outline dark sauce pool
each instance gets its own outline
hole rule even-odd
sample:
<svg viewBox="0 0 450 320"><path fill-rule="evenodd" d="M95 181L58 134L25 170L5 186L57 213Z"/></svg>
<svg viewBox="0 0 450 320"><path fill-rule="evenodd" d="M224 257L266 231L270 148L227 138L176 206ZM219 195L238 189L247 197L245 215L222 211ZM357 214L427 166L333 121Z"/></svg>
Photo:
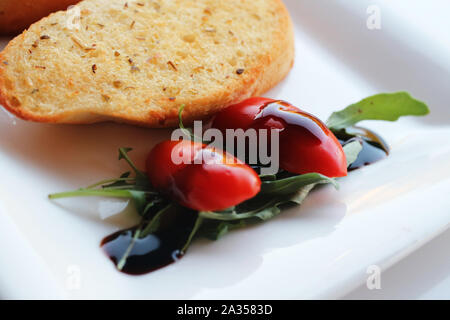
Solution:
<svg viewBox="0 0 450 320"><path fill-rule="evenodd" d="M352 171L374 163L379 161L387 157L388 153L379 145L373 142L370 142L364 139L354 138L361 141L363 148L355 162L352 163L348 168L349 171ZM351 140L347 142L348 144Z"/></svg>
<svg viewBox="0 0 450 320"><path fill-rule="evenodd" d="M337 134L338 140L344 145L353 141L356 140L360 141L363 147L356 160L356 161L351 164L348 169L350 171L356 170L379 161L385 158L389 155L390 149L388 145L383 138L374 132L370 130L363 128L358 127L354 127L346 130L346 132L341 132Z"/></svg>
<svg viewBox="0 0 450 320"><path fill-rule="evenodd" d="M186 210L174 210L163 215L157 232L154 232L142 238L135 236L140 227L133 228L117 232L103 239L101 246L105 253L121 272L132 275L142 275L157 270L173 263L182 258L184 254L183 249L191 234L197 219L197 213ZM125 254L128 258L122 261ZM130 246L133 242L134 246Z"/></svg>

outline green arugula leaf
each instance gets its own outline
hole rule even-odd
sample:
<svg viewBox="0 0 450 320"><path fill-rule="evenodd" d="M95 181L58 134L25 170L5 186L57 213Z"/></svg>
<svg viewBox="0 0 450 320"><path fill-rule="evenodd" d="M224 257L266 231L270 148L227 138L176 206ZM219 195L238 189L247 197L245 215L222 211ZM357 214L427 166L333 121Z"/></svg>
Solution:
<svg viewBox="0 0 450 320"><path fill-rule="evenodd" d="M138 213L142 216L141 223L134 228L135 232L131 241L117 265L119 271L123 268L137 241L167 228L177 226L177 222L188 214L195 214L189 218L192 224L181 236L180 240L183 247L181 252L185 253L194 238L201 236L216 240L233 230L271 219L279 215L284 207L295 205L301 205L309 194L316 186L324 184L331 184L338 189L336 180L317 173L312 173L301 175L294 175L282 170L274 175L260 176L262 182L261 191L257 196L236 206L217 212L195 212L169 201L158 192L152 189L150 180L145 173L137 168L128 155L132 148L119 148L119 160L125 160L136 174L132 178L130 172L123 173L119 178L104 180L85 188L73 191L48 195L50 199L84 196L92 196L122 198L132 199ZM390 94L381 94L370 97L352 105L341 111L332 114L327 123L330 129L343 141L355 138L343 146L348 166L355 162L363 147L360 138L377 136L367 129L352 127L358 122L364 120L381 120L394 121L404 115L425 115L429 113L428 107L424 103L414 99L406 91ZM184 104L179 111L179 125L185 135L189 136L195 141L202 140L184 127L182 119ZM388 150L387 146L381 138L377 138L381 146Z"/></svg>
<svg viewBox="0 0 450 320"><path fill-rule="evenodd" d="M170 203L171 204L168 204L160 210L154 215L149 223L141 230L140 237L143 238L157 231L160 225L161 219L166 212L172 209L173 209L174 205Z"/></svg>
<svg viewBox="0 0 450 320"><path fill-rule="evenodd" d="M173 203L166 202L163 206L153 206L154 211L153 214L143 217L139 225L131 229L133 233L128 245L119 249L123 250L116 264L117 270L124 270L130 256L139 254L134 250L137 243L141 240L153 235L158 239L162 231L167 233L174 237L176 245L173 249L179 250L176 256L185 254L203 223L203 218L191 210L184 208ZM175 259L175 251L169 253L172 259ZM189 226L187 227L182 224L187 222L186 217L189 221ZM179 228L180 220L182 228Z"/></svg>
<svg viewBox="0 0 450 320"><path fill-rule="evenodd" d="M279 207L283 204L293 202L299 204L303 201L307 194L316 185L307 186L298 190L294 193L290 195L281 196L276 194L269 196L258 196L233 208L231 211L212 212L208 211L203 211L199 213L200 216L206 219L221 221L230 221L243 220L251 218L257 218L261 220L267 220L279 214Z"/></svg>
<svg viewBox="0 0 450 320"><path fill-rule="evenodd" d="M197 136L193 133L192 129L184 127L183 118L182 116L185 106L184 104L180 106L178 114L179 122L179 127L185 136L190 138L191 141L196 142L202 142L207 144L211 143L207 141L203 141L202 137Z"/></svg>
<svg viewBox="0 0 450 320"><path fill-rule="evenodd" d="M149 187L152 185L151 184L147 175L142 171L137 168L130 158L129 159L128 153L134 149L131 148L119 148L119 160L124 160L128 163L135 173L136 177L135 179L136 179L135 185L139 187Z"/></svg>
<svg viewBox="0 0 450 320"><path fill-rule="evenodd" d="M100 186L102 186L102 188L119 188L127 186L134 184L136 179L129 176L132 174L129 171L124 173L117 179L104 180L90 186L87 188L94 188Z"/></svg>
<svg viewBox="0 0 450 320"><path fill-rule="evenodd" d="M278 180L270 181L263 181L261 188L261 194L280 195L292 194L293 193L305 186L315 184L333 184L338 189L338 185L335 180L320 174L316 173L308 173L310 174L296 175L292 176L288 178Z"/></svg>
<svg viewBox="0 0 450 320"><path fill-rule="evenodd" d="M129 257L136 243L140 237L141 232L141 228L139 228L134 232L133 237L129 244L127 248L124 252L122 256L119 260L116 265L116 267L120 272L124 268Z"/></svg>
<svg viewBox="0 0 450 320"><path fill-rule="evenodd" d="M202 224L196 235L198 237L206 238L214 241L218 240L231 231L236 229L240 229L248 226L252 223L248 220L242 220L230 221L222 222L224 221L211 220L203 219Z"/></svg>
<svg viewBox="0 0 450 320"><path fill-rule="evenodd" d="M411 97L409 93L405 92L397 92L399 93L384 94L380 94L369 97L357 103L353 104L341 111L333 113L327 121L327 126L332 130L338 130L352 126L361 121L366 120L375 120L396 121L402 116L406 116L410 115L415 116L422 116L428 114L429 110L426 104Z"/></svg>
<svg viewBox="0 0 450 320"><path fill-rule="evenodd" d="M157 230L158 230L163 214L173 205L168 204L149 219L143 214L140 224L136 226L133 232L133 237L128 245L127 249L123 253L121 257L116 264L117 270L122 270L125 266L130 255L133 251L134 247L139 239L142 239L146 237ZM154 207L157 202L153 201L146 205L145 210L147 213Z"/></svg>
<svg viewBox="0 0 450 320"><path fill-rule="evenodd" d="M185 107L184 103L183 105L180 106L178 114L179 123L179 127L185 136L190 138L193 141L198 141L198 139L192 132L192 131L184 126L182 115Z"/></svg>
<svg viewBox="0 0 450 320"><path fill-rule="evenodd" d="M129 177L131 173L127 172L123 174L118 178L110 179L106 179L86 187L86 189L93 189L97 187L108 188L113 188L127 186L133 185L128 183L129 182L135 182L135 178L131 178Z"/></svg>
<svg viewBox="0 0 450 320"><path fill-rule="evenodd" d="M108 189L92 189L82 188L77 190L73 191L57 193L49 195L49 199L57 199L75 197L84 197L88 196L97 197L103 197L124 198L133 198L137 196L140 197L147 194L147 192L143 191L126 190Z"/></svg>
<svg viewBox="0 0 450 320"><path fill-rule="evenodd" d="M146 192L142 191L130 190L128 190L132 199L134 204L137 211L140 215L144 215L144 210L146 206L147 198Z"/></svg>
<svg viewBox="0 0 450 320"><path fill-rule="evenodd" d="M363 145L361 141L357 139L354 140L344 145L343 148L344 152L346 156L347 163L347 167L349 167L352 163L356 161L359 155L363 148Z"/></svg>
<svg viewBox="0 0 450 320"><path fill-rule="evenodd" d="M201 233L209 238L215 238L220 235L224 235L230 230L245 226L256 221L266 221L280 214L282 206L293 204L300 205L304 200L312 189L318 185L330 183L336 186L336 182L332 179L323 176L318 174L308 174L279 180L279 185L277 185L277 181L264 192L262 191L258 196L232 208L219 212L200 212L199 215L205 219L216 221L215 225L210 222L205 223L205 227L201 229ZM243 221L238 223L235 221Z"/></svg>
<svg viewBox="0 0 450 320"><path fill-rule="evenodd" d="M218 212L200 212L199 214L204 220L202 225L197 235L213 240L217 240L232 230L238 229L264 221L269 220L279 215L284 207L291 205L300 205L306 198L309 193L317 184L312 184L301 188L292 194L283 196L277 195L273 195L269 197L263 196L252 199L234 208L232 213ZM252 206L254 209L247 208Z"/></svg>
<svg viewBox="0 0 450 320"><path fill-rule="evenodd" d="M317 186L321 184L331 184L337 188L338 185L335 179L332 179L317 173L311 173L302 175L293 175L283 178L277 178L277 175L263 176L264 180L262 184L261 192L254 198L247 201L237 206L218 212L200 212L199 214L204 220L198 232L198 235L212 240L217 240L232 230L239 229L263 221L269 220L279 215L284 207L291 205L301 205L311 191ZM359 153L362 149L362 145L358 140L347 144L344 149L349 165L357 159Z"/></svg>
<svg viewBox="0 0 450 320"><path fill-rule="evenodd" d="M152 192L132 190L126 190L110 189L106 188L102 189L90 189L85 188L77 190L66 192L51 194L48 196L51 200L58 199L74 197L99 197L122 198L126 198L132 200L138 213L141 215L143 214L147 201L147 196L151 195L155 196L156 194Z"/></svg>
<svg viewBox="0 0 450 320"><path fill-rule="evenodd" d="M124 159L128 163L135 173L135 177L130 177L131 173L130 172L126 172L116 179L107 179L84 188L73 191L58 193L49 195L49 199L58 199L70 197L78 197L89 196L123 198L127 198L132 200L137 212L142 216L144 216L152 206L151 204L157 202L161 198L159 193L151 189L151 184L146 174L137 168L128 156L128 152L132 150L131 148L119 148L119 160Z"/></svg>

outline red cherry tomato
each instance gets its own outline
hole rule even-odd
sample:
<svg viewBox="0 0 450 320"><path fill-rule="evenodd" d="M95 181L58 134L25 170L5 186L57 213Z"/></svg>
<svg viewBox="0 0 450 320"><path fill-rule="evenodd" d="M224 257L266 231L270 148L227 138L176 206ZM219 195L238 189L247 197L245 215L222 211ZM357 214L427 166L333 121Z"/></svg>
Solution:
<svg viewBox="0 0 450 320"><path fill-rule="evenodd" d="M347 166L345 154L338 140L325 124L315 117L286 102L264 98L251 98L228 108L217 114L211 126L220 130L225 133L226 129L275 129L280 131L280 168L295 174L318 173L331 177L341 177L347 175Z"/></svg>
<svg viewBox="0 0 450 320"><path fill-rule="evenodd" d="M260 192L261 180L254 170L244 163L224 151L212 148L200 143L184 141L165 141L155 147L150 153L147 160L147 173L154 187L170 196L182 205L198 211L213 211L222 210L239 204L253 197Z"/></svg>

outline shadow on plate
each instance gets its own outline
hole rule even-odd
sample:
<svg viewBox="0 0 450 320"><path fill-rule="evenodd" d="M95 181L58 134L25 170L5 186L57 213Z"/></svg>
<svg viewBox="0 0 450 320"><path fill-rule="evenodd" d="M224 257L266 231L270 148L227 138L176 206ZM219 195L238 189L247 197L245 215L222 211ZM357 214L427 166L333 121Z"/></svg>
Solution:
<svg viewBox="0 0 450 320"><path fill-rule="evenodd" d="M0 150L10 159L18 162L22 162L29 168L35 169L36 173L68 181L70 185L78 187L106 178L113 177L128 169L125 163L119 162L117 156L119 147L131 147L135 149L130 155L136 162L139 167L143 168L145 156L156 143L170 136L168 130L155 130L111 123L79 126L73 125L61 125L33 123L17 119L2 109L0 113Z"/></svg>

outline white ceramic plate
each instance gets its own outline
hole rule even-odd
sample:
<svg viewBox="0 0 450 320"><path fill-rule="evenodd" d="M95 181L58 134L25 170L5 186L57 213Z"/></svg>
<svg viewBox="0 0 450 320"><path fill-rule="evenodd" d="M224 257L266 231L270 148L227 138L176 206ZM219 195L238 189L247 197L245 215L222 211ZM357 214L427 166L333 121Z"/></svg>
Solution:
<svg viewBox="0 0 450 320"><path fill-rule="evenodd" d="M2 182L0 186L0 298L178 298L182 299L295 298L339 298L365 281L367 267L374 264L386 268L446 229L450 222L450 111L448 107L450 80L449 42L445 31L450 26L443 14L450 9L449 3L442 1L395 1L314 1L286 0L296 26L297 59L295 68L286 80L267 95L285 99L325 119L333 111L374 93L389 91L406 90L428 103L432 111L430 117L403 119L397 123L367 123L369 127L379 131L392 145L392 155L386 160L353 173L341 181L341 189L324 188L314 192L302 207L292 209L268 223L230 234L218 242L199 241L181 261L155 273L139 277L132 277L119 273L98 247L101 239L113 231L132 225L136 220L131 211L114 215L127 205L121 201L81 199L52 203L46 199L51 192L77 188L103 178L117 176L126 166L116 160L117 147L134 146L133 157L139 164L153 145L168 136L168 132L113 124L85 126L66 126L38 124L21 121L0 110L0 163ZM366 27L367 9L373 3L381 9L381 30L370 30Z"/></svg>

